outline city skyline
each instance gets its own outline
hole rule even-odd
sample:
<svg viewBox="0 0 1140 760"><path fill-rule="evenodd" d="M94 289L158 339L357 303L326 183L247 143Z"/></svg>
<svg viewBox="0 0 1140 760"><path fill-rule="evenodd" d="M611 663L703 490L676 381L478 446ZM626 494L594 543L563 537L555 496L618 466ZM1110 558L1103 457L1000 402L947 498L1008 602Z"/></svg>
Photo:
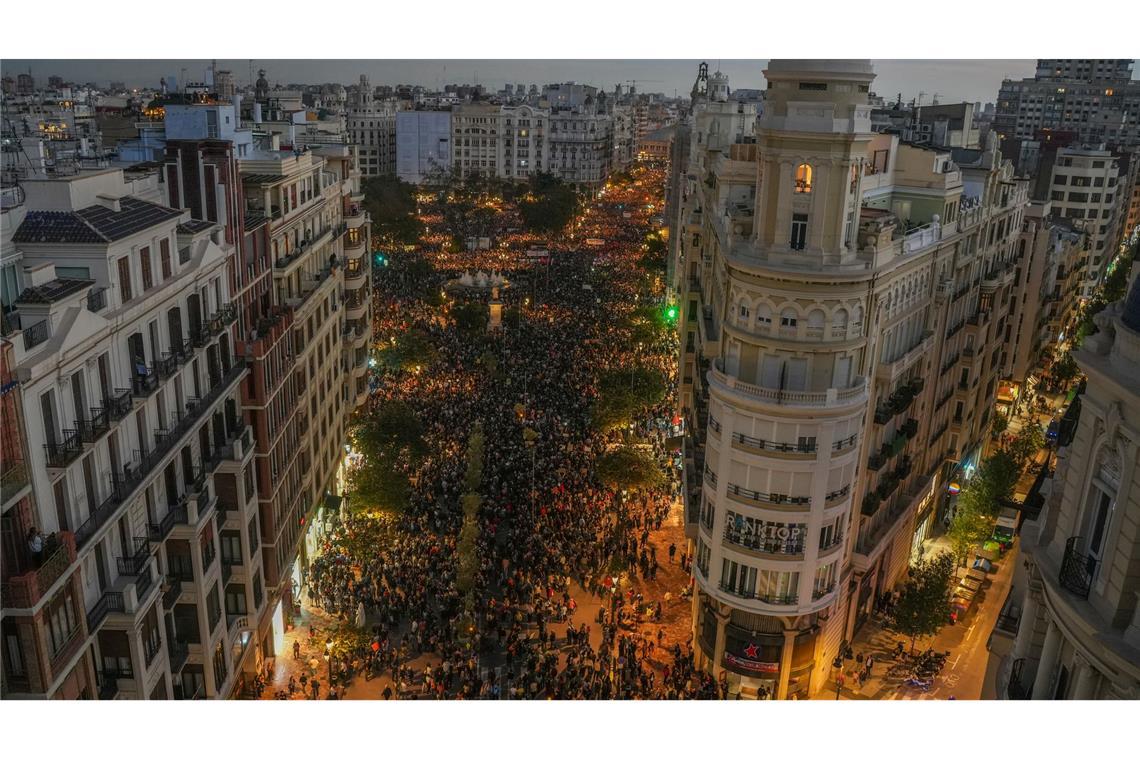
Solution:
<svg viewBox="0 0 1140 760"><path fill-rule="evenodd" d="M687 97L701 60L661 59L631 60L505 59L368 60L217 59L218 69L232 71L239 87L248 85L264 67L271 85L339 83L353 85L361 74L368 75L373 85L413 84L438 89L448 84L482 84L497 90L506 83L540 84L573 81L612 90L615 84L638 82L638 91ZM872 61L877 75L871 89L890 102L900 94L906 103L923 92L923 104L937 95L940 102L993 102L1003 78L1032 77L1035 63L1032 59L957 59L935 60L888 59ZM5 67L8 74L31 72L36 79L56 75L71 81L93 81L100 86L118 80L130 87L157 87L161 77L184 78L199 82L212 62L208 59L66 60L8 60ZM764 89L764 59L705 59L711 71L721 70L728 76L732 89Z"/></svg>

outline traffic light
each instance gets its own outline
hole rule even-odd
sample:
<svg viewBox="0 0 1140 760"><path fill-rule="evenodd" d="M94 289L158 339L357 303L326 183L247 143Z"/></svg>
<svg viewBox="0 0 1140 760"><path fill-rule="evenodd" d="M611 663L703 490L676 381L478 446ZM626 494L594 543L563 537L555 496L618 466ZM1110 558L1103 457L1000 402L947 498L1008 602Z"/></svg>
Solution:
<svg viewBox="0 0 1140 760"><path fill-rule="evenodd" d="M387 258L385 254L378 251L374 253L374 264L377 266L387 266Z"/></svg>
<svg viewBox="0 0 1140 760"><path fill-rule="evenodd" d="M676 321L678 316L678 309L676 305L671 305L666 308L665 316L668 322L672 323Z"/></svg>

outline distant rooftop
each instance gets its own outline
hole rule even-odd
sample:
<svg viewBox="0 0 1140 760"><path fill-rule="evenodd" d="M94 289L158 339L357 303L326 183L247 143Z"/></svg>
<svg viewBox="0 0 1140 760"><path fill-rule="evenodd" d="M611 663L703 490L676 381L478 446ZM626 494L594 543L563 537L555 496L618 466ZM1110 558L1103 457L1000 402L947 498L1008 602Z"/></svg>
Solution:
<svg viewBox="0 0 1140 760"><path fill-rule="evenodd" d="M196 219L191 219L178 225L177 230L179 233L190 234L195 234L210 229L216 225L212 222Z"/></svg>
<svg viewBox="0 0 1140 760"><path fill-rule="evenodd" d="M116 241L174 218L181 216L184 212L132 197L124 197L119 200L121 211L115 211L103 205L95 205L76 211L28 211L24 220L13 237L13 241L19 243L104 243Z"/></svg>

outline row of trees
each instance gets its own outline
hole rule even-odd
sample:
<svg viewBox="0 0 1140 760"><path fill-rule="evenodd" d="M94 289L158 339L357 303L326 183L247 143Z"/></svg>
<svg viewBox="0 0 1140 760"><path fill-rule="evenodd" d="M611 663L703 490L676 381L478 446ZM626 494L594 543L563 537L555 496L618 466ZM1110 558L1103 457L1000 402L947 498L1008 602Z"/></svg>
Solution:
<svg viewBox="0 0 1140 760"><path fill-rule="evenodd" d="M1080 321L1073 340L1074 347L1079 347L1085 337L1098 331L1092 318L1110 304L1126 296L1129 274L1133 260L1137 252L1138 244L1134 243L1126 254L1120 257L1111 273L1107 276L1100 291L1094 295L1085 306L1081 314Z"/></svg>
<svg viewBox="0 0 1140 760"><path fill-rule="evenodd" d="M992 535L1001 505L1011 498L1023 470L1045 443L1045 436L1038 424L1027 424L1006 446L1000 448L982 462L974 476L959 495L953 519L948 533L951 543L953 555L959 564L964 564L975 547Z"/></svg>
<svg viewBox="0 0 1140 760"><path fill-rule="evenodd" d="M372 177L363 181L362 186L365 195L364 206L372 221L372 236L379 244L393 247L414 246L419 243L425 226L418 220L414 186L394 177Z"/></svg>

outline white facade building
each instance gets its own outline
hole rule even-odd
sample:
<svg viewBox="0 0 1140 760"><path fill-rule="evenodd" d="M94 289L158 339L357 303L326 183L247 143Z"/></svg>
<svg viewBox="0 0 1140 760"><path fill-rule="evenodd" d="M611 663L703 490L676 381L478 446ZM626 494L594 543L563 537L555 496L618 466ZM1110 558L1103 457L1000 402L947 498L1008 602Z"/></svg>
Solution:
<svg viewBox="0 0 1140 760"><path fill-rule="evenodd" d="M415 184L420 184L430 172L437 170L450 171L452 159L452 132L450 111L404 111L398 113L396 118L397 140L396 174L401 180Z"/></svg>

